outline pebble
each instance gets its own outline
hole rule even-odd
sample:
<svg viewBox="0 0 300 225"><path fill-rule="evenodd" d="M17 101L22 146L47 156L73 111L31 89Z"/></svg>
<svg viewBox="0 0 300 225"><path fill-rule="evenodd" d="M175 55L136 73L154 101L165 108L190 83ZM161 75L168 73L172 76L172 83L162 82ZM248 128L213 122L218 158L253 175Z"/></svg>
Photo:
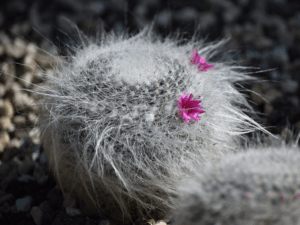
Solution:
<svg viewBox="0 0 300 225"><path fill-rule="evenodd" d="M65 225L71 224L69 225L73 224L73 219L68 216L63 212L59 211L56 215L56 216L53 221L51 225L58 225L67 224Z"/></svg>
<svg viewBox="0 0 300 225"><path fill-rule="evenodd" d="M40 151L35 149L37 145L36 144L33 148L31 156L31 160L34 162L37 161L40 155Z"/></svg>
<svg viewBox="0 0 300 225"><path fill-rule="evenodd" d="M228 4L225 9L222 15L223 20L227 23L232 23L237 20L240 15L241 15L241 11L239 7L237 7L233 4Z"/></svg>
<svg viewBox="0 0 300 225"><path fill-rule="evenodd" d="M5 202L10 201L14 199L14 196L11 194L5 194L5 195L0 197L0 205L4 203Z"/></svg>
<svg viewBox="0 0 300 225"><path fill-rule="evenodd" d="M4 46L0 44L0 56L3 56L5 54L5 50Z"/></svg>
<svg viewBox="0 0 300 225"><path fill-rule="evenodd" d="M58 188L54 188L49 192L48 193L46 197L49 202L49 203L52 208L57 208L61 207L61 206L63 202L63 197L61 192Z"/></svg>
<svg viewBox="0 0 300 225"><path fill-rule="evenodd" d="M289 80L284 81L282 85L282 90L286 93L293 94L291 93L296 93L297 89L298 91L298 86L299 86L297 81L288 79Z"/></svg>
<svg viewBox="0 0 300 225"><path fill-rule="evenodd" d="M19 59L25 54L26 48L26 42L20 38L16 38L13 44L6 47L6 53L10 56L14 58Z"/></svg>
<svg viewBox="0 0 300 225"><path fill-rule="evenodd" d="M26 126L26 120L25 116L19 115L17 115L13 117L12 121L14 124L16 128L25 128Z"/></svg>
<svg viewBox="0 0 300 225"><path fill-rule="evenodd" d="M39 207L42 211L46 213L50 213L52 210L50 205L48 201L46 201L42 202L39 206Z"/></svg>
<svg viewBox="0 0 300 225"><path fill-rule="evenodd" d="M204 12L199 14L199 18L198 21L200 28L201 29L205 30L215 26L218 24L218 19L216 15L214 13L210 12Z"/></svg>
<svg viewBox="0 0 300 225"><path fill-rule="evenodd" d="M161 220L162 221L158 221L154 224L157 225L167 225L167 223L166 222Z"/></svg>
<svg viewBox="0 0 300 225"><path fill-rule="evenodd" d="M49 178L49 176L47 175L45 175L41 177L36 181L42 186L47 183L47 182Z"/></svg>
<svg viewBox="0 0 300 225"><path fill-rule="evenodd" d="M29 125L35 125L38 121L38 117L36 113L32 112L31 112L27 114L27 118L29 123L31 124Z"/></svg>
<svg viewBox="0 0 300 225"><path fill-rule="evenodd" d="M14 114L14 109L12 103L7 99L6 98L3 102L1 99L0 104L0 117L5 117L12 118Z"/></svg>
<svg viewBox="0 0 300 225"><path fill-rule="evenodd" d="M27 72L19 77L21 78L19 79L23 79L21 80L20 81L21 85L26 88L30 88L30 87L32 84L33 78L33 74L31 72Z"/></svg>
<svg viewBox="0 0 300 225"><path fill-rule="evenodd" d="M35 206L33 208L32 206L30 213L36 225L42 225L44 214L44 213L39 207Z"/></svg>
<svg viewBox="0 0 300 225"><path fill-rule="evenodd" d="M43 165L47 164L48 161L46 156L44 152L42 152L39 158L39 163L41 163Z"/></svg>
<svg viewBox="0 0 300 225"><path fill-rule="evenodd" d="M28 34L31 30L31 26L28 21L24 21L24 22L14 24L11 29L11 32L15 35L19 37L28 35Z"/></svg>
<svg viewBox="0 0 300 225"><path fill-rule="evenodd" d="M37 64L36 64L34 55L30 54L27 54L24 58L23 62L24 64L24 68L25 72L29 72L31 73L35 71L36 71L37 67Z"/></svg>
<svg viewBox="0 0 300 225"><path fill-rule="evenodd" d="M5 214L10 212L10 208L11 208L10 204L8 202L4 202L0 207L0 212L5 213Z"/></svg>
<svg viewBox="0 0 300 225"><path fill-rule="evenodd" d="M21 164L19 164L18 168L18 172L21 174L28 174L29 172L33 170L34 166L34 162L29 159L25 159Z"/></svg>
<svg viewBox="0 0 300 225"><path fill-rule="evenodd" d="M9 172L1 182L1 187L4 191L5 190L9 183L17 179L18 177L18 169L16 168L14 168L9 171Z"/></svg>
<svg viewBox="0 0 300 225"><path fill-rule="evenodd" d="M0 65L1 76L0 74L0 82L7 84L10 83L14 82L14 78L16 75L16 70L15 63L9 60L4 62Z"/></svg>
<svg viewBox="0 0 300 225"><path fill-rule="evenodd" d="M35 103L33 98L26 93L16 92L13 97L14 107L15 105L16 110L21 112L28 113L34 111L34 112L37 111L37 106Z"/></svg>
<svg viewBox="0 0 300 225"><path fill-rule="evenodd" d="M4 84L0 84L0 94L1 102L0 100L1 103L0 104L4 101L2 100L6 92L6 86Z"/></svg>
<svg viewBox="0 0 300 225"><path fill-rule="evenodd" d="M277 66L278 68L278 65L282 66L288 63L289 61L289 56L287 52L287 48L286 47L281 45L282 46L275 46L268 54L267 59L271 60L271 62L272 64Z"/></svg>
<svg viewBox="0 0 300 225"><path fill-rule="evenodd" d="M11 40L9 36L4 32L0 32L0 42L1 42L3 46L7 46L11 45Z"/></svg>
<svg viewBox="0 0 300 225"><path fill-rule="evenodd" d="M188 23L186 22L191 22L195 21L198 17L198 11L193 7L186 7L174 13L174 19L178 21Z"/></svg>
<svg viewBox="0 0 300 225"><path fill-rule="evenodd" d="M162 27L167 27L168 25L169 24L170 24L172 18L171 16L171 12L168 10L164 10L160 12L159 12L156 19L156 24Z"/></svg>
<svg viewBox="0 0 300 225"><path fill-rule="evenodd" d="M0 180L2 180L4 176L8 174L8 173L11 169L11 164L9 162L1 161L0 162Z"/></svg>
<svg viewBox="0 0 300 225"><path fill-rule="evenodd" d="M37 145L41 143L40 136L41 138L41 133L39 129L35 127L35 128L29 131L29 135L30 141L32 144Z"/></svg>
<svg viewBox="0 0 300 225"><path fill-rule="evenodd" d="M71 216L72 217L78 216L81 215L81 211L79 209L71 207L66 207L66 211L67 215Z"/></svg>
<svg viewBox="0 0 300 225"><path fill-rule="evenodd" d="M275 100L275 99L280 97L282 96L282 92L279 91L275 89L270 89L272 90L267 91L264 97L266 101L270 103Z"/></svg>
<svg viewBox="0 0 300 225"><path fill-rule="evenodd" d="M3 153L6 147L9 143L10 141L10 137L8 133L4 131L3 133L3 130L0 134L0 153ZM0 122L1 123L1 119ZM1 128L1 125L0 126Z"/></svg>
<svg viewBox="0 0 300 225"><path fill-rule="evenodd" d="M274 107L270 104L265 104L264 107L264 112L267 116L268 115L273 111Z"/></svg>
<svg viewBox="0 0 300 225"><path fill-rule="evenodd" d="M27 57L28 56L32 56L34 57L38 51L37 48L37 46L33 43L32 42L28 44L26 48Z"/></svg>
<svg viewBox="0 0 300 225"><path fill-rule="evenodd" d="M32 180L36 180L35 179L33 176L26 174L22 174L18 179L19 182L23 182L27 183Z"/></svg>
<svg viewBox="0 0 300 225"><path fill-rule="evenodd" d="M33 202L33 198L30 196L25 196L27 197L17 199L16 202L17 210L23 212L27 212L29 211L31 207L31 203Z"/></svg>
<svg viewBox="0 0 300 225"><path fill-rule="evenodd" d="M5 131L13 131L14 129L14 125L12 123L10 118L8 117L1 117L0 120L0 130Z"/></svg>
<svg viewBox="0 0 300 225"><path fill-rule="evenodd" d="M39 163L35 163L34 165L33 176L37 179L38 179L45 175L45 171L43 165L42 167Z"/></svg>
<svg viewBox="0 0 300 225"><path fill-rule="evenodd" d="M267 37L261 37L255 42L254 43L254 44L257 49L263 51L261 50L266 50L271 48L273 47L273 43L272 39L271 39Z"/></svg>
<svg viewBox="0 0 300 225"><path fill-rule="evenodd" d="M99 221L98 225L110 225L110 224L109 220L103 220Z"/></svg>

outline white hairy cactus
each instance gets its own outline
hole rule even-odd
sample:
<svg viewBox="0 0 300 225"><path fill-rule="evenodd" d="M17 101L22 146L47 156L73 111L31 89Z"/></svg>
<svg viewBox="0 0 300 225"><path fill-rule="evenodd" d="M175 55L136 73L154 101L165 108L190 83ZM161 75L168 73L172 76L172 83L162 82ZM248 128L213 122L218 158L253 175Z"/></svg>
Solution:
<svg viewBox="0 0 300 225"><path fill-rule="evenodd" d="M146 212L156 209L165 210L173 207L169 199L177 194L174 184L184 177L190 175L192 166L234 150L240 143L245 133L264 129L242 112L242 108L252 111L244 96L234 88L233 83L251 78L242 72L243 68L220 62L213 63L215 68L200 72L191 62L191 51L196 48L201 56L209 60L218 53L218 48L224 43L205 45L200 41L193 40L185 44L179 45L179 40L169 38L162 40L147 29L135 36L131 37L123 36L117 37L112 34L107 34L97 41L83 41L81 47L72 50L74 54L71 54L54 69L55 76L50 77L40 92L35 92L40 95L39 127L41 131L44 148L49 160L49 165L57 180L59 186L65 191L75 193L77 197L109 214L113 210L124 213L125 218L132 213L132 209L142 212ZM199 101L199 95L204 112L200 116L201 120L185 123L178 113L178 97L184 93L193 94Z"/></svg>
<svg viewBox="0 0 300 225"><path fill-rule="evenodd" d="M199 168L195 176L191 179L185 181L180 188L179 208L175 211L173 219L175 225L205 225L209 224L228 225L264 225L299 224L300 222L300 150L297 146L287 145L276 146L274 143L268 147L258 146L235 154L231 153L226 156L217 163L208 163L206 166Z"/></svg>

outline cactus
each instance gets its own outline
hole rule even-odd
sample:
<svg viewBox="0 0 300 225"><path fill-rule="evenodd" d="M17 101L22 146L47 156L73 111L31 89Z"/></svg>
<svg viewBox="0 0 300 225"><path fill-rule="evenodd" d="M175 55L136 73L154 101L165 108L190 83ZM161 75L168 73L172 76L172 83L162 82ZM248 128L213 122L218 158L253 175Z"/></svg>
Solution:
<svg viewBox="0 0 300 225"><path fill-rule="evenodd" d="M179 207L174 213L173 221L175 225L195 225L217 224L220 225L237 225L241 224L245 225L288 224L299 224L300 220L299 216L300 212L300 168L299 164L300 156L299 148L291 145L292 144L277 146L274 143L266 147L259 146L236 154L229 154L217 163L210 163L203 167L199 168L197 173L194 178L187 180L184 184L180 186L180 202Z"/></svg>
<svg viewBox="0 0 300 225"><path fill-rule="evenodd" d="M171 199L177 194L174 184L184 177L192 175L191 167L209 160L213 160L228 152L233 151L240 145L245 133L265 129L243 113L242 107L252 111L244 96L234 88L234 83L252 78L242 72L243 68L229 63L217 62L212 66L203 61L202 56L209 62L216 54L224 41L214 44L204 45L202 41L192 40L185 44L179 45L180 40L171 38L162 39L154 35L151 30L145 30L131 37L125 35L117 37L112 34L106 34L99 40L86 39L81 43L81 47L71 49L72 53L64 60L58 57L59 67L54 67L54 76L49 77L44 86L36 93L40 95L39 104L39 123L45 152L49 160L49 166L62 190L75 193L78 198L99 209L104 209L106 214L112 215L114 211L124 216L124 221L137 211L139 215L145 215L157 209L163 211L173 207ZM183 93L193 97L195 102L201 101L201 106L205 112L198 116L199 120L184 121L178 110L178 99ZM205 67L202 71L191 63L191 51L198 48L201 61Z"/></svg>

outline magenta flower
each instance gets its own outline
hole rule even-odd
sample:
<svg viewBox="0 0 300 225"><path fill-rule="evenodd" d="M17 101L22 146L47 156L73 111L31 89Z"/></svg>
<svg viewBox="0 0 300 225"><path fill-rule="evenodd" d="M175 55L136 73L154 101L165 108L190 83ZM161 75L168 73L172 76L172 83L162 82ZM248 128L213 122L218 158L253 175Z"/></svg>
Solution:
<svg viewBox="0 0 300 225"><path fill-rule="evenodd" d="M250 194L249 193L245 193L244 196L244 197L249 198L250 196Z"/></svg>
<svg viewBox="0 0 300 225"><path fill-rule="evenodd" d="M206 71L211 68L215 68L213 64L208 64L205 59L205 58L200 57L197 50L194 49L192 53L191 64L197 65L198 69L201 71Z"/></svg>
<svg viewBox="0 0 300 225"><path fill-rule="evenodd" d="M187 123L189 123L191 118L192 118L196 121L200 120L198 113L199 114L206 112L200 109L204 108L200 105L198 105L201 101L196 100L192 100L193 96L191 93L189 97L183 92L182 96L179 96L180 100L178 101L177 102L179 106L179 113L183 119L185 119Z"/></svg>

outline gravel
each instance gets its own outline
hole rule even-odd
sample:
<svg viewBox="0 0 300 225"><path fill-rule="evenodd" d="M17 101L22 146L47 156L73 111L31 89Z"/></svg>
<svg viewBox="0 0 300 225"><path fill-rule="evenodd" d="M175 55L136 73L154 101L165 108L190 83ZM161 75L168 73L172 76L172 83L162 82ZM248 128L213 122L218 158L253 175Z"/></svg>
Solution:
<svg viewBox="0 0 300 225"><path fill-rule="evenodd" d="M272 133L282 135L289 141L293 133L300 132L300 108L299 104L300 94L300 2L293 0L245 0L161 1L157 0L137 1L114 0L90 1L53 0L45 2L34 0L3 0L0 12L0 76L0 224L24 224L51 225L72 224L95 225L107 225L114 222L108 218L93 215L87 216L82 208L72 196L62 194L56 187L54 179L47 169L47 159L43 151L43 147L39 141L39 134L33 128L37 121L36 107L32 106L37 98L34 94L22 91L21 88L36 88L30 83L37 84L42 83L41 74L45 73L49 74L53 73L51 65L57 63L42 50L53 54L53 45L62 46L61 51L62 56L66 53L63 48L64 44L74 45L74 30L70 25L68 18L87 34L94 36L102 25L106 31L113 30L118 33L125 31L135 33L146 25L150 25L155 17L154 31L164 36L180 29L184 38L190 38L197 27L200 27L200 33L210 42L228 35L232 37L225 50L233 52L233 60L238 60L242 66L255 66L267 71L257 74L263 81L243 85L253 92L246 93L252 106L261 114L259 122L267 126ZM151 224L167 224L163 221L152 221ZM136 224L146 224L147 221L136 221Z"/></svg>

